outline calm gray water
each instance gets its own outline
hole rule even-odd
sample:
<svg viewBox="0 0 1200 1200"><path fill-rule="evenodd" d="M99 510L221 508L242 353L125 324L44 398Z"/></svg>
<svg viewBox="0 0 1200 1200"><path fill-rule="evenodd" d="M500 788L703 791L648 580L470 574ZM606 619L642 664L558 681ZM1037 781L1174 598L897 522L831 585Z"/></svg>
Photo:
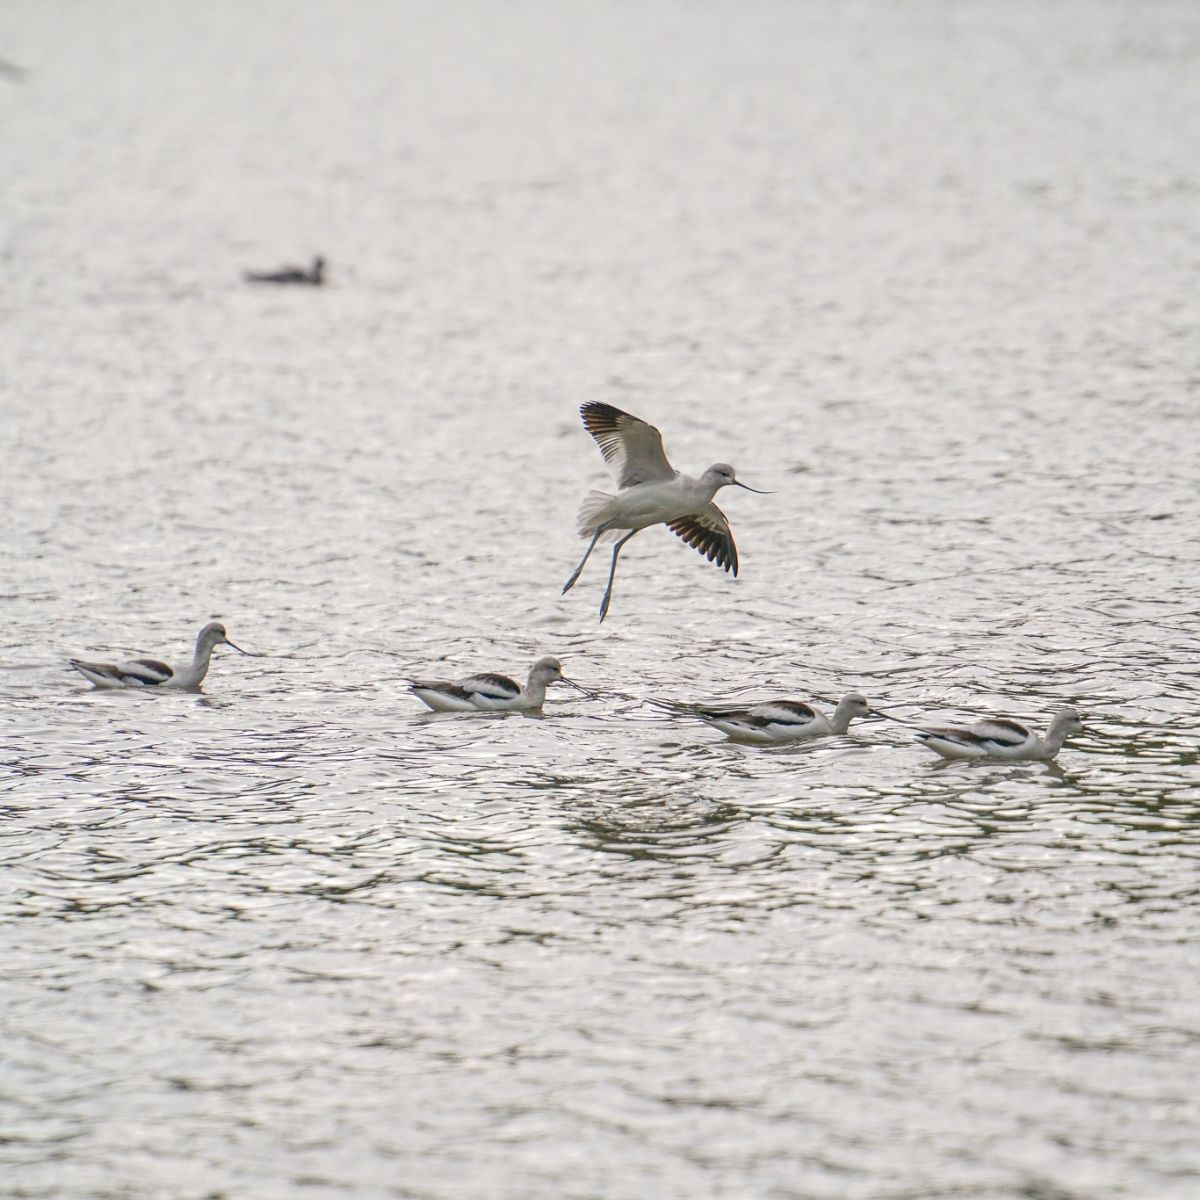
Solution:
<svg viewBox="0 0 1200 1200"><path fill-rule="evenodd" d="M21 1198L708 1200L1181 1200L1199 1195L1200 517L1200 10L1193 2L809 3L73 3L27 0L0 8L0 57L30 69L24 82L0 77L0 359L2 366L0 773L0 1191ZM578 499L607 476L575 410L587 398L613 402L659 424L681 469L725 459L772 497L723 492L743 562L736 582L657 529L628 546L610 620L596 625L605 556L566 598ZM1061 702L1081 708L1087 732L1047 766L941 764L892 721L798 748L745 748L645 705L644 698L833 697L854 688L909 722L1006 713L1041 725ZM425 715L401 677L492 668L519 674L546 652L600 696L554 692L542 718ZM185 655L211 617L260 659L219 652L202 694L96 693L64 666L67 656ZM240 275L320 253L331 263L327 289L254 289Z"/></svg>

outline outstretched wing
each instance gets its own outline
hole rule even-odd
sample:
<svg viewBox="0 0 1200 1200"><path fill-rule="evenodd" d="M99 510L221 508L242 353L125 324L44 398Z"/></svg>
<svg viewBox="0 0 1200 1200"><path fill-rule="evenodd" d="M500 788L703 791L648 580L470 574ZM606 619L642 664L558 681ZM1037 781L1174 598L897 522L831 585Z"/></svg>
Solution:
<svg viewBox="0 0 1200 1200"><path fill-rule="evenodd" d="M728 521L718 507L710 502L701 513L682 517L667 523L670 530L712 562L736 577L738 573L738 559L736 547Z"/></svg>
<svg viewBox="0 0 1200 1200"><path fill-rule="evenodd" d="M671 466L664 452L660 431L645 421L603 402L589 401L581 405L580 412L584 426L596 441L604 458L615 474L619 488L624 489L640 483L673 479L677 473Z"/></svg>

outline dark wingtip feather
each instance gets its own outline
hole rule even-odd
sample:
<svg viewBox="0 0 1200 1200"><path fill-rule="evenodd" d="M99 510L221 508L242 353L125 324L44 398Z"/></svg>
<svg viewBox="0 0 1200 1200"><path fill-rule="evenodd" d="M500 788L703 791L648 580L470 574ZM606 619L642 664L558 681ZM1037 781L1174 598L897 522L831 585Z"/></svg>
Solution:
<svg viewBox="0 0 1200 1200"><path fill-rule="evenodd" d="M688 545L695 549L711 562L715 562L720 568L736 577L738 573L738 559L736 547L731 533L725 534L706 526L694 517L685 517L668 523L668 527Z"/></svg>
<svg viewBox="0 0 1200 1200"><path fill-rule="evenodd" d="M610 434L617 431L619 423L622 418L637 420L629 414L613 406L601 401L587 401L580 406L580 417L587 431L594 436L598 434Z"/></svg>

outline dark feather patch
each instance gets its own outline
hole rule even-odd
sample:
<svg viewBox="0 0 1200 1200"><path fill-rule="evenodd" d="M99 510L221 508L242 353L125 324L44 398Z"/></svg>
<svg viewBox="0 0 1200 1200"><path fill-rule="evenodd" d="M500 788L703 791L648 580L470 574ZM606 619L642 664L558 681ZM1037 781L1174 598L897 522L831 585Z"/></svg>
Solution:
<svg viewBox="0 0 1200 1200"><path fill-rule="evenodd" d="M604 459L618 476L618 487L624 489L647 481L671 479L676 473L665 456L660 430L637 417L602 402L591 401L581 405L580 412L584 426L598 444Z"/></svg>
<svg viewBox="0 0 1200 1200"><path fill-rule="evenodd" d="M722 708L706 706L697 711L703 718L733 721L757 728L772 726L804 726L812 722L817 714L812 708L802 702L788 701L773 701L749 707L730 707Z"/></svg>
<svg viewBox="0 0 1200 1200"><path fill-rule="evenodd" d="M703 705L705 706L697 706L692 710L695 714L704 718L709 718L726 720L751 716L748 709L740 707L722 707Z"/></svg>
<svg viewBox="0 0 1200 1200"><path fill-rule="evenodd" d="M474 693L455 683L444 681L437 681L413 679L409 681L411 692L428 691L446 695L469 703Z"/></svg>
<svg viewBox="0 0 1200 1200"><path fill-rule="evenodd" d="M158 685L170 679L174 674L174 670L168 665L158 660L144 659L138 659L121 664L119 670L122 678L136 681L144 686L151 686Z"/></svg>
<svg viewBox="0 0 1200 1200"><path fill-rule="evenodd" d="M1002 745L1016 746L1025 742L1029 737L1029 731L1021 725L1015 722L1003 718L989 720L986 724L986 732L981 735L987 740Z"/></svg>
<svg viewBox="0 0 1200 1200"><path fill-rule="evenodd" d="M496 673L481 673L462 681L464 687L470 688L474 692L500 699L515 698L521 691L520 685L510 678Z"/></svg>
<svg viewBox="0 0 1200 1200"><path fill-rule="evenodd" d="M96 663L72 659L71 665L85 673L89 673L95 677L108 680L115 684L150 686L160 685L173 677L174 671L170 666L157 660L143 659L132 660L120 664Z"/></svg>
<svg viewBox="0 0 1200 1200"><path fill-rule="evenodd" d="M627 413L603 402L590 401L583 404L580 409L581 418L586 430L597 441L605 461L610 463L620 452L619 423L622 418L631 421L639 420Z"/></svg>
<svg viewBox="0 0 1200 1200"><path fill-rule="evenodd" d="M724 523L724 529L718 528L698 516L687 516L668 523L668 528L690 546L694 548L708 560L736 577L738 573L738 558L735 544L727 523Z"/></svg>
<svg viewBox="0 0 1200 1200"><path fill-rule="evenodd" d="M168 678L174 673L172 668L167 664L157 660L143 658L134 660L124 665L126 669L132 666L145 668L147 673L161 675Z"/></svg>
<svg viewBox="0 0 1200 1200"><path fill-rule="evenodd" d="M777 711L765 720L769 723L787 725L808 725L818 716L813 708L800 702L788 701L775 701L769 706ZM782 713L786 712L787 716L781 717Z"/></svg>
<svg viewBox="0 0 1200 1200"><path fill-rule="evenodd" d="M917 730L915 736L922 741L927 741L931 739L953 741L973 741L974 737L969 730L963 728L949 727L933 727L925 729Z"/></svg>

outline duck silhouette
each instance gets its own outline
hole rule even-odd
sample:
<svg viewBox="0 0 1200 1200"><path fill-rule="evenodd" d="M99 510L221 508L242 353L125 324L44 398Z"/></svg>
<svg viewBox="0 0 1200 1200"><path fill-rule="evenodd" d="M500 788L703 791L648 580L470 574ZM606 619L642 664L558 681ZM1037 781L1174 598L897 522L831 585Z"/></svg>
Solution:
<svg viewBox="0 0 1200 1200"><path fill-rule="evenodd" d="M313 260L311 267L306 270L292 265L273 272L245 272L244 276L247 282L278 284L297 284L315 286L321 286L324 282L325 259L317 255Z"/></svg>

